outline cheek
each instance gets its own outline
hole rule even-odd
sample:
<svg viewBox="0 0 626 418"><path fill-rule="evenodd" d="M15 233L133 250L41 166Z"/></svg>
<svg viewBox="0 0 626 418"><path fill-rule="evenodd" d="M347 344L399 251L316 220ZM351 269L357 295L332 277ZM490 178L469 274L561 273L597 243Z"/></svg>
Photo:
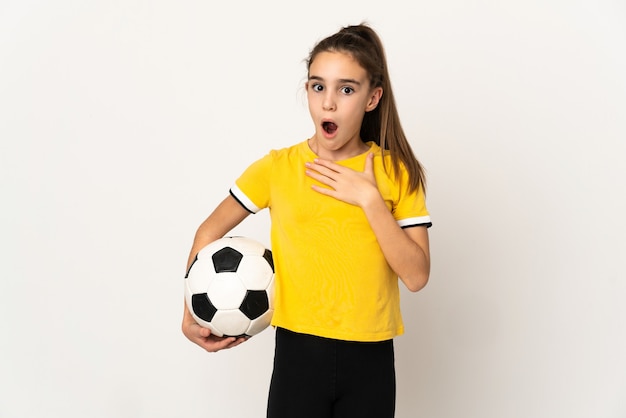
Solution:
<svg viewBox="0 0 626 418"><path fill-rule="evenodd" d="M350 109L350 113L352 114L354 118L359 120L362 119L367 110L367 107L368 103L363 101L359 101L361 102L355 103L353 104Z"/></svg>
<svg viewBox="0 0 626 418"><path fill-rule="evenodd" d="M307 102L309 110L312 115L317 109L321 108L320 95L311 94L307 94Z"/></svg>
<svg viewBox="0 0 626 418"><path fill-rule="evenodd" d="M309 113L312 115L314 115L314 111L315 107L313 101L310 99L307 100L307 101Z"/></svg>

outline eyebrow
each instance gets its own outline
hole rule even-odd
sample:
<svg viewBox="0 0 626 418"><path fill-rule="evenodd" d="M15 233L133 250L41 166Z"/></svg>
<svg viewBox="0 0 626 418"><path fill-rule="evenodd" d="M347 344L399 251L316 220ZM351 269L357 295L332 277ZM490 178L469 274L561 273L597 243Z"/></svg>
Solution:
<svg viewBox="0 0 626 418"><path fill-rule="evenodd" d="M354 79L339 79L338 82L341 83L345 83L354 84L360 86L361 84L362 83ZM309 80L320 81L325 81L322 77L316 76L314 75L309 77Z"/></svg>

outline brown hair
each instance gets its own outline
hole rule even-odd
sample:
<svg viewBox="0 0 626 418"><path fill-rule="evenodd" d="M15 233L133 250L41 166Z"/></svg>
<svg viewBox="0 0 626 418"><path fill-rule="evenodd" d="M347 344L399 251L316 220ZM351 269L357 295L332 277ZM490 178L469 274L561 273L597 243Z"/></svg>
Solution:
<svg viewBox="0 0 626 418"><path fill-rule="evenodd" d="M380 38L374 30L365 24L346 26L336 33L320 41L310 52L307 62L307 72L315 57L321 52L338 52L347 53L363 67L369 75L371 88L382 87L383 93L377 107L373 110L365 114L360 131L361 139L366 140L374 140L381 148L389 151L394 172L399 173L400 164L404 164L409 176L409 189L414 192L420 188L425 189L425 177L423 168L415 156L405 135L401 125L390 81L384 48Z"/></svg>

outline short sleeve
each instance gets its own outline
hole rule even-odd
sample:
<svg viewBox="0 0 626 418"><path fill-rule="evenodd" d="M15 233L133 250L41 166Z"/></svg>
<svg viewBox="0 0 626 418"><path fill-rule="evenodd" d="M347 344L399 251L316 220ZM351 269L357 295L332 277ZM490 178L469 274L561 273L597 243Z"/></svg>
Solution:
<svg viewBox="0 0 626 418"><path fill-rule="evenodd" d="M400 227L405 228L416 226L432 227L432 224L429 212L426 206L425 194L422 186L416 191L409 191L408 176L404 168L398 177L397 186L397 198L392 212Z"/></svg>
<svg viewBox="0 0 626 418"><path fill-rule="evenodd" d="M270 190L270 178L273 158L270 153L249 166L235 182L230 190L230 194L247 210L252 213L256 213L262 209L269 206Z"/></svg>

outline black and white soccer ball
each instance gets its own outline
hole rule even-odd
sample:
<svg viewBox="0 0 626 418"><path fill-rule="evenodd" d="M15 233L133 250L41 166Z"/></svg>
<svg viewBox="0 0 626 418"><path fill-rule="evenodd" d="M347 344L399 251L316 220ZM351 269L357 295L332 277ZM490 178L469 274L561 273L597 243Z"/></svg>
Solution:
<svg viewBox="0 0 626 418"><path fill-rule="evenodd" d="M274 311L274 266L271 251L262 244L247 237L224 237L207 245L198 252L185 277L185 296L188 308L196 321L202 326L210 328L213 334L220 336L254 336L269 326Z"/></svg>

